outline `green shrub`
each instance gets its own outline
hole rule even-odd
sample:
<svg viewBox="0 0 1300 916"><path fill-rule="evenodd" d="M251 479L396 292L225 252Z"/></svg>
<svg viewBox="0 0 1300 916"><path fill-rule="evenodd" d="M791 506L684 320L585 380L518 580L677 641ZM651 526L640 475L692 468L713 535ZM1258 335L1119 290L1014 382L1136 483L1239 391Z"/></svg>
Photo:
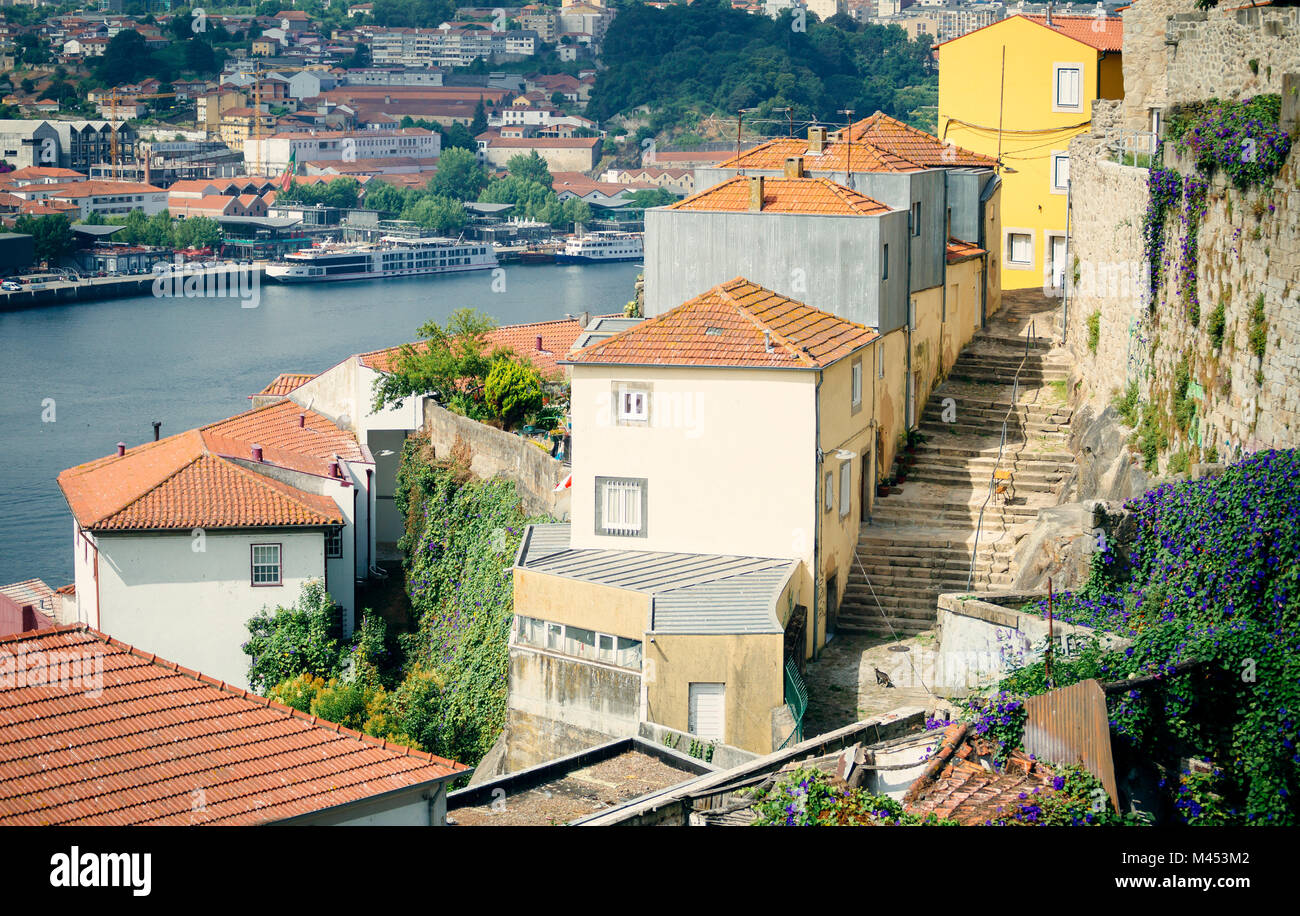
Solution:
<svg viewBox="0 0 1300 916"><path fill-rule="evenodd" d="M1251 312L1249 338L1251 350L1258 357L1262 359L1266 352L1268 328L1265 312L1265 299L1264 294L1260 292L1254 301Z"/></svg>
<svg viewBox="0 0 1300 916"><path fill-rule="evenodd" d="M1087 317L1088 344L1088 348L1091 353L1096 353L1098 348L1100 331L1100 323L1101 315L1100 311L1096 311Z"/></svg>
<svg viewBox="0 0 1300 916"><path fill-rule="evenodd" d="M1207 333L1212 346L1216 350L1221 349L1226 329L1226 304L1222 299L1211 313L1207 325Z"/></svg>
<svg viewBox="0 0 1300 916"><path fill-rule="evenodd" d="M1137 380L1129 382L1123 394L1115 398L1112 403L1125 425L1131 427L1137 427L1139 420L1139 392Z"/></svg>
<svg viewBox="0 0 1300 916"><path fill-rule="evenodd" d="M757 799L753 806L756 816L753 826L892 826L953 825L953 821L940 819L933 815L923 818L907 813L899 802L887 796L852 788L840 789L832 786L826 773L814 768L802 767L782 773L770 788L751 790Z"/></svg>
<svg viewBox="0 0 1300 916"><path fill-rule="evenodd" d="M493 366L486 378L485 393L487 404L506 429L513 429L527 415L535 412L542 407L543 399L542 378L534 367L509 359L500 359Z"/></svg>
<svg viewBox="0 0 1300 916"><path fill-rule="evenodd" d="M252 689L261 691L303 673L324 678L333 677L340 672L344 656L341 641L342 609L331 597L320 580L312 580L303 586L296 604L290 607L278 607L272 612L265 608L245 624L251 636L240 648L250 657L249 682Z"/></svg>

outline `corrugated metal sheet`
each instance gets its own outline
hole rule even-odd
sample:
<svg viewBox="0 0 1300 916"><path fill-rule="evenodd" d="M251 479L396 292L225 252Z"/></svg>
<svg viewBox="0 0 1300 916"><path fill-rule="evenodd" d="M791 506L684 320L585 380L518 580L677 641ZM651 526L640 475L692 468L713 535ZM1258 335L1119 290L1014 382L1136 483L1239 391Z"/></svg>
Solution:
<svg viewBox="0 0 1300 916"><path fill-rule="evenodd" d="M1062 765L1080 764L1102 782L1116 810L1120 810L1112 754L1109 723L1104 693L1098 681L1091 679L1027 699L1025 705L1028 716L1025 728L1024 747L1027 752L1047 762Z"/></svg>
<svg viewBox="0 0 1300 916"><path fill-rule="evenodd" d="M517 563L520 567L594 583L646 593L653 596L653 628L655 632L708 634L741 633L781 633L774 605L797 565L795 560L721 555L570 548L568 524L533 525L523 541Z"/></svg>

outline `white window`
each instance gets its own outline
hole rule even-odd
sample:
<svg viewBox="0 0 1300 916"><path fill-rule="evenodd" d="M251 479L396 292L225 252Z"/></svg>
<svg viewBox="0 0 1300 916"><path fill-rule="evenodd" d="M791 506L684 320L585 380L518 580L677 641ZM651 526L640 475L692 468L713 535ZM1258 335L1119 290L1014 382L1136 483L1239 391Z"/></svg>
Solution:
<svg viewBox="0 0 1300 916"><path fill-rule="evenodd" d="M619 390L619 419L625 421L644 422L648 420L648 407L649 393L644 390L624 387Z"/></svg>
<svg viewBox="0 0 1300 916"><path fill-rule="evenodd" d="M597 485L600 513L600 533L636 536L643 532L643 499L645 494L644 481L620 479L598 478Z"/></svg>
<svg viewBox="0 0 1300 916"><path fill-rule="evenodd" d="M1006 237L1006 259L1009 267L1018 268L1032 267L1034 255L1033 233L1026 231L1008 231Z"/></svg>
<svg viewBox="0 0 1300 916"><path fill-rule="evenodd" d="M1055 64L1054 69L1054 110L1078 111L1082 109L1081 85L1082 69L1082 64Z"/></svg>
<svg viewBox="0 0 1300 916"><path fill-rule="evenodd" d="M851 396L851 405L854 409L861 407L863 386L862 365L861 358L857 358L852 365Z"/></svg>
<svg viewBox="0 0 1300 916"><path fill-rule="evenodd" d="M325 537L326 558L340 558L343 556L342 547L343 543L341 527L335 527L327 530Z"/></svg>
<svg viewBox="0 0 1300 916"><path fill-rule="evenodd" d="M842 462L840 466L840 490L839 513L840 517L848 516L851 510L852 480L851 471L852 465L851 460Z"/></svg>
<svg viewBox="0 0 1300 916"><path fill-rule="evenodd" d="M251 548L251 585L256 586L278 586L282 584L281 545L277 544L253 544Z"/></svg>
<svg viewBox="0 0 1300 916"><path fill-rule="evenodd" d="M824 479L824 502L826 511L830 511L834 505L834 478L832 472L826 471Z"/></svg>
<svg viewBox="0 0 1300 916"><path fill-rule="evenodd" d="M1065 152L1052 152L1051 157L1051 192L1056 193L1064 193L1068 190L1069 178L1069 154Z"/></svg>
<svg viewBox="0 0 1300 916"><path fill-rule="evenodd" d="M554 623L548 623L546 627L546 648L559 651L564 647L564 629L563 625Z"/></svg>
<svg viewBox="0 0 1300 916"><path fill-rule="evenodd" d="M689 683L688 732L704 740L723 742L725 734L725 683Z"/></svg>
<svg viewBox="0 0 1300 916"><path fill-rule="evenodd" d="M917 201L912 204L911 216L912 228L912 235L919 237L921 234L921 202Z"/></svg>

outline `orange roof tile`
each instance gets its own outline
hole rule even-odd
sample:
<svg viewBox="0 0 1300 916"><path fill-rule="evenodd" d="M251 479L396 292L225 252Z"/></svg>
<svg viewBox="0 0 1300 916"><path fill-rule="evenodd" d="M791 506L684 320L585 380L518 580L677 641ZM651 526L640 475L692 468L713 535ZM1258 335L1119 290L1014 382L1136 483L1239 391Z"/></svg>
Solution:
<svg viewBox="0 0 1300 916"><path fill-rule="evenodd" d="M281 373L270 383L255 396L284 396L317 376L307 373Z"/></svg>
<svg viewBox="0 0 1300 916"><path fill-rule="evenodd" d="M1123 48L1123 23L1121 18L1117 17L1098 18L1093 16L1064 16L1053 14L1050 28L1059 33L1101 51L1120 52ZM1024 15L1025 18L1046 28L1046 17L1041 15Z"/></svg>
<svg viewBox="0 0 1300 916"><path fill-rule="evenodd" d="M985 254L986 250L975 244L950 237L946 249L946 259L948 263L955 263Z"/></svg>
<svg viewBox="0 0 1300 916"><path fill-rule="evenodd" d="M343 518L332 498L310 493L238 465L226 458L251 459L253 445L262 447L264 464L327 477L335 453L346 460L367 462L371 459L354 437L324 417L287 400L216 423L128 449L125 455L110 455L61 472L57 480L78 523L85 529L136 530L278 526L319 526L343 524Z"/></svg>
<svg viewBox="0 0 1300 916"><path fill-rule="evenodd" d="M794 178L764 177L762 212L771 213L833 215L873 215L890 212L891 208L873 199L825 178ZM670 205L667 209L701 211L750 211L750 180L748 176L738 176Z"/></svg>
<svg viewBox="0 0 1300 916"><path fill-rule="evenodd" d="M926 132L908 125L877 110L873 115L851 124L846 138L855 142L864 142L926 167L994 167L995 159L949 144Z"/></svg>
<svg viewBox="0 0 1300 916"><path fill-rule="evenodd" d="M802 156L807 173L844 171L851 166L854 172L896 172L920 170L923 166L919 163L870 143L858 142L827 142L820 153L812 152L806 139L796 138L778 138L745 151L720 163L716 168L735 169L784 169L787 159Z"/></svg>
<svg viewBox="0 0 1300 916"><path fill-rule="evenodd" d="M76 685L27 685L25 677L0 681L0 825L255 825L286 819L400 790L441 782L467 769L463 764L375 739L224 684L84 627L51 628L0 639L0 649L24 659L38 652L102 659L102 682L93 691Z"/></svg>
<svg viewBox="0 0 1300 916"><path fill-rule="evenodd" d="M878 337L874 330L780 295L739 277L717 286L671 310L578 351L567 361L577 365L589 364L730 367L784 369L820 369L852 353Z"/></svg>

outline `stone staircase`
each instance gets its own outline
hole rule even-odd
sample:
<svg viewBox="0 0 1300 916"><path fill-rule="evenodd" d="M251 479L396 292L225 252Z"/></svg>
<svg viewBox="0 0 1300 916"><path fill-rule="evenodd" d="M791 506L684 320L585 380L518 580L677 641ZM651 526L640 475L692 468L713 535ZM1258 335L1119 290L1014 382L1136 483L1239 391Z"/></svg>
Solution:
<svg viewBox="0 0 1300 916"><path fill-rule="evenodd" d="M1053 348L1050 335L1056 302L1028 292L1005 294L1003 308L969 344L924 407L919 424L920 442L899 456L893 474L904 481L877 500L870 520L861 527L857 555L838 614L837 632L906 637L934 626L937 596L945 591L967 591L977 524L981 530L970 590L1004 587L1010 585L1008 528L1035 519L1039 508L1052 505L1074 459L1067 446L1071 409L1065 393L1070 359L1065 351ZM990 478L995 469L1011 473L1004 493L989 496ZM1026 358L1026 334L1031 318L1035 323ZM1006 441L998 460L1004 418L1007 422ZM1018 389L1012 383L1023 359Z"/></svg>

